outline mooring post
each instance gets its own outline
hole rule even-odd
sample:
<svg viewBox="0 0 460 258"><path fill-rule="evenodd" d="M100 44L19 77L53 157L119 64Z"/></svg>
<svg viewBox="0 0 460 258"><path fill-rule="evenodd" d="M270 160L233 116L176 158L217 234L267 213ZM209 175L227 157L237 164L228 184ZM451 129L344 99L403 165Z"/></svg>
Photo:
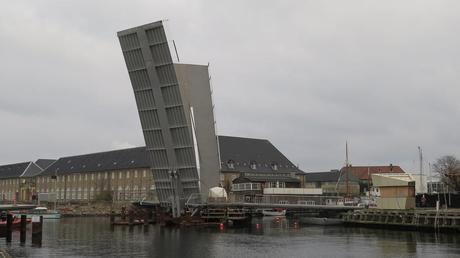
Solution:
<svg viewBox="0 0 460 258"><path fill-rule="evenodd" d="M143 221L146 226L149 224L150 215L151 211L148 209L147 208L144 212L144 221Z"/></svg>
<svg viewBox="0 0 460 258"><path fill-rule="evenodd" d="M144 233L147 232L148 232L149 228L150 216L152 212L150 209L145 209L144 212Z"/></svg>
<svg viewBox="0 0 460 258"><path fill-rule="evenodd" d="M7 215L6 233L6 242L11 242L12 240L12 229L13 219L13 215L9 213Z"/></svg>
<svg viewBox="0 0 460 258"><path fill-rule="evenodd" d="M121 218L124 222L126 219L126 207L123 206L121 209Z"/></svg>
<svg viewBox="0 0 460 258"><path fill-rule="evenodd" d="M27 215L21 215L20 230L20 243L22 244L26 242L26 231L27 219Z"/></svg>
<svg viewBox="0 0 460 258"><path fill-rule="evenodd" d="M128 220L129 220L128 222L130 226L132 226L134 222L134 212L131 208L128 212Z"/></svg>
<svg viewBox="0 0 460 258"><path fill-rule="evenodd" d="M112 209L110 216L110 224L113 225L115 221L115 213Z"/></svg>
<svg viewBox="0 0 460 258"><path fill-rule="evenodd" d="M42 242L42 232L43 220L43 216L37 217L38 216L34 216L32 219L32 245L36 245L41 246Z"/></svg>

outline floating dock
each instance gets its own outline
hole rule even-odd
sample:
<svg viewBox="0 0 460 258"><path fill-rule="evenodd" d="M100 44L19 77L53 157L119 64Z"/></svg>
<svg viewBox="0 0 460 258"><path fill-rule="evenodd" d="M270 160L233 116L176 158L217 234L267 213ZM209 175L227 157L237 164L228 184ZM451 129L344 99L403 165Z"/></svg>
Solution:
<svg viewBox="0 0 460 258"><path fill-rule="evenodd" d="M343 218L345 225L350 225L370 227L378 227L410 230L431 231L439 231L460 232L460 209L444 210L438 210L440 211L424 209L404 210L365 209L348 212L344 214Z"/></svg>

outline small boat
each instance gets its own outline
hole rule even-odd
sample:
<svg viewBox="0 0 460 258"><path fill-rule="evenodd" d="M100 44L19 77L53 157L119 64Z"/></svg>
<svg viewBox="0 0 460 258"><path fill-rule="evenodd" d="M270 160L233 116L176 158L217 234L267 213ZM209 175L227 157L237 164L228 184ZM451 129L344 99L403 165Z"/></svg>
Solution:
<svg viewBox="0 0 460 258"><path fill-rule="evenodd" d="M18 228L19 228L21 223L21 219L17 217L13 217L12 226L13 229ZM5 228L6 228L7 222L6 220L0 220L0 229ZM26 219L27 223L30 223L31 221L31 219Z"/></svg>
<svg viewBox="0 0 460 258"><path fill-rule="evenodd" d="M24 212L15 212L15 216L16 214L19 218L22 215L26 215L28 219L33 217L34 216L43 216L43 219L59 219L61 218L61 214L58 211L54 210L49 210L45 207L36 207L35 209Z"/></svg>
<svg viewBox="0 0 460 258"><path fill-rule="evenodd" d="M300 221L302 224L321 225L338 225L343 224L343 220L339 218L333 218L319 217L321 218L315 217L302 217L301 216Z"/></svg>
<svg viewBox="0 0 460 258"><path fill-rule="evenodd" d="M285 216L286 214L286 210L284 209L265 209L261 211L264 216Z"/></svg>

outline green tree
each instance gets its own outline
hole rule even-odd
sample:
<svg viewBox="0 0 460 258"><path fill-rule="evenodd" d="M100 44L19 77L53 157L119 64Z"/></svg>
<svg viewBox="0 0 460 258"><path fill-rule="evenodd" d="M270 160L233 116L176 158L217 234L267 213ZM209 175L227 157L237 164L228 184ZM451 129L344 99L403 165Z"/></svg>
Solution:
<svg viewBox="0 0 460 258"><path fill-rule="evenodd" d="M445 183L452 189L456 191L460 191L460 161L455 156L451 155L447 155L438 159L433 166L434 171L440 175L441 181Z"/></svg>

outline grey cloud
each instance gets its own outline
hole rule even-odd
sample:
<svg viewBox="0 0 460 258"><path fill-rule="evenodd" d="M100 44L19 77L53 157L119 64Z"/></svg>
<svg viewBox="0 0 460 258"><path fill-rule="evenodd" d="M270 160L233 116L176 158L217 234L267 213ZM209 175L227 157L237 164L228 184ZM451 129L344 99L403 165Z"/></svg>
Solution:
<svg viewBox="0 0 460 258"><path fill-rule="evenodd" d="M265 1L174 1L166 2L144 1L117 2L95 1L47 1L23 3L5 1L0 12L0 113L2 121L0 145L0 162L5 163L41 157L55 157L134 145L143 145L143 140L131 88L116 36L118 30L166 18L170 39L176 41L182 62L210 64L219 134L268 138L295 163L308 171L333 169L343 165L345 140L349 141L352 164L400 164L408 170L416 170L417 146L423 146L428 161L447 153L459 154L458 119L460 112L458 80L460 76L460 37L458 31L460 4L456 1Z"/></svg>

